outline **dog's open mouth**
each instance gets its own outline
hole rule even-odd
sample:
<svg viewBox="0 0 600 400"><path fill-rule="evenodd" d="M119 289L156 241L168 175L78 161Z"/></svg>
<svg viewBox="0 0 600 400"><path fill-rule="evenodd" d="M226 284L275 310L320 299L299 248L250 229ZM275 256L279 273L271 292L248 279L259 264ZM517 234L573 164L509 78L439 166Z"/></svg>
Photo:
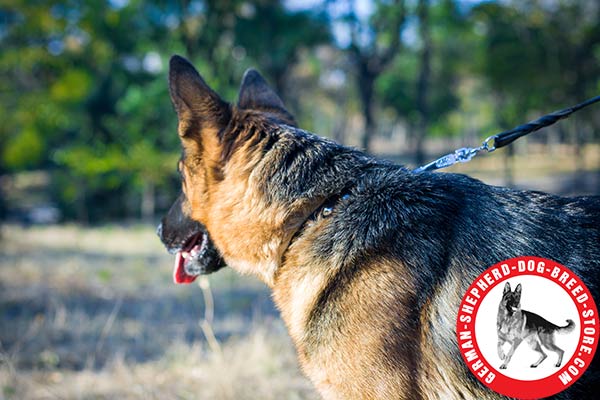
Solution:
<svg viewBox="0 0 600 400"><path fill-rule="evenodd" d="M193 282L199 275L212 273L225 265L220 255L211 242L207 234L203 231L199 231L189 238L181 250L177 252L174 266L173 275L174 282L178 284L187 284Z"/></svg>
<svg viewBox="0 0 600 400"><path fill-rule="evenodd" d="M207 235L202 232L198 232L187 240L186 244L176 255L173 276L174 282L180 284L193 282L197 276L201 274L201 269L199 268L200 258L207 246Z"/></svg>

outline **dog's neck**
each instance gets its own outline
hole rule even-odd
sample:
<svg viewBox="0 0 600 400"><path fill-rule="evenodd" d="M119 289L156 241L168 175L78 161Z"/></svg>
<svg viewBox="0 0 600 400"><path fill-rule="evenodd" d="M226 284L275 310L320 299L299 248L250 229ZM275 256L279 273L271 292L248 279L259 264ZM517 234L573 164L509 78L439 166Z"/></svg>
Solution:
<svg viewBox="0 0 600 400"><path fill-rule="evenodd" d="M382 342L391 338L376 332L393 332L399 321L375 317L375 315L397 315L402 329L389 344L389 350L402 367L408 370L416 368L416 362L412 357L413 353L407 354L398 350L417 345L411 344L418 335L414 317L414 289L416 284L405 265L384 259L371 260L367 263L348 265L335 258L325 265L321 260L319 253L311 245L312 241L300 238L289 251L276 277L273 292L274 298L296 347L301 365L322 393L333 390L355 394L347 398L356 398L356 393L350 390L362 390L369 381L348 384L347 379L351 371L360 370L365 364L368 354L357 349L380 346ZM382 368L378 372L381 382L381 390L390 392L387 398L400 387L408 384L407 376ZM323 365L333 360L345 366L342 370L325 371ZM336 343L335 351L331 344Z"/></svg>
<svg viewBox="0 0 600 400"><path fill-rule="evenodd" d="M516 306L506 305L501 304L498 313L499 317L504 316L512 317L516 312L517 313L521 311L521 305Z"/></svg>

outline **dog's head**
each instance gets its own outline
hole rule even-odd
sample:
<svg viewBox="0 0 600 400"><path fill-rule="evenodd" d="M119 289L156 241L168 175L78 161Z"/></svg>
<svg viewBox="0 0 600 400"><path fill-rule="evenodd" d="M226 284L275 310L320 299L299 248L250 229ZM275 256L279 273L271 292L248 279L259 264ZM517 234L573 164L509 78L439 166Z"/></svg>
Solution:
<svg viewBox="0 0 600 400"><path fill-rule="evenodd" d="M501 306L511 313L520 309L520 304L522 287L520 283L518 283L514 291L511 291L511 287L509 282L507 282L504 287L502 300L501 302Z"/></svg>
<svg viewBox="0 0 600 400"><path fill-rule="evenodd" d="M170 61L169 84L171 98L178 117L178 130L183 152L178 167L182 180L182 194L162 221L158 235L170 251L177 254L174 275L176 283L192 282L197 275L216 271L226 264L243 273L253 273L269 284L285 249L299 227L327 197L328 193L319 192L318 185L301 176L304 170L294 146L300 146L299 142L314 143L323 148L333 144L294 128L295 121L280 99L268 86L263 78L254 70L247 71L243 77L237 105L226 103L209 87L190 63L181 57L175 56ZM320 163L321 152L316 151L306 159L313 163Z"/></svg>

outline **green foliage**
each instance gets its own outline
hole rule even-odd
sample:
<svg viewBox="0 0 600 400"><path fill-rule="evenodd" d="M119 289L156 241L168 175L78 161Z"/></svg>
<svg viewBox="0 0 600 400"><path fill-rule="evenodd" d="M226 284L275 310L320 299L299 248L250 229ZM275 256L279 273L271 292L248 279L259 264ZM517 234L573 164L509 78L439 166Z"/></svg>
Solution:
<svg viewBox="0 0 600 400"><path fill-rule="evenodd" d="M564 106L596 94L600 89L600 8L587 1L543 2L537 0L469 3L450 0L432 1L375 1L368 17L343 10L343 3L324 2L313 9L290 10L282 0L250 2L243 0L124 1L10 0L0 4L0 174L38 168L51 171L53 198L66 216L86 220L139 215L141 199L157 192L177 190L175 166L179 150L175 114L170 103L166 81L167 64L171 53L187 55L213 87L230 101L235 99L240 78L246 67L256 66L276 88L303 127L325 134L331 130L344 131L343 119L353 120L359 109L360 87L348 84L356 70L351 58L352 47L338 43L345 25L367 66L385 61L386 67L374 75L376 98L397 119L414 126L424 114L418 108L422 42L417 6L427 4L431 52L428 92L428 135L450 136L490 131L523 122L531 112ZM334 71L343 78L330 87L320 79Z"/></svg>
<svg viewBox="0 0 600 400"><path fill-rule="evenodd" d="M468 61L469 46L474 42L471 31L471 27L464 14L459 13L453 1L442 1L430 6L429 12L431 21L432 53L430 82L427 95L429 122L432 126L431 132L439 131L437 125L444 125L443 136L460 133L456 131L447 129L447 114L457 108L459 100L457 93L459 81L467 66ZM384 105L393 109L396 114L410 125L414 126L420 118L417 102L418 79L421 66L419 62L419 57L423 44L420 37L413 42L408 43L397 57L392 67L381 76L376 83L376 90Z"/></svg>
<svg viewBox="0 0 600 400"><path fill-rule="evenodd" d="M324 14L313 14L309 12L288 12L277 0L255 4L252 12L242 16L236 26L236 35L242 48L247 49L248 55L258 62L273 81L279 94L285 99L287 97L283 83L286 75L298 60L299 51L329 42L331 38Z"/></svg>
<svg viewBox="0 0 600 400"><path fill-rule="evenodd" d="M129 162L120 148L116 145L101 146L101 145L92 147L76 146L59 150L54 154L54 159L59 165L63 165L66 169L78 177L92 179L105 174L117 173L125 170Z"/></svg>
<svg viewBox="0 0 600 400"><path fill-rule="evenodd" d="M473 17L482 32L480 53L477 58L479 71L496 95L499 112L498 117L504 124L511 125L522 122L530 110L544 110L561 107L598 94L594 88L600 78L600 65L594 55L600 47L600 6L584 1L561 2L550 4L529 0L514 4L484 3L473 9Z"/></svg>
<svg viewBox="0 0 600 400"><path fill-rule="evenodd" d="M129 171L135 176L135 180L138 186L142 186L146 183L151 183L157 185L163 183L171 175L179 155L176 153L165 153L145 139L134 144L128 151L127 158Z"/></svg>
<svg viewBox="0 0 600 400"><path fill-rule="evenodd" d="M413 123L417 117L415 108L416 88L415 80L418 72L418 64L415 52L409 53L406 52L396 58L395 62L387 73L385 73L376 81L376 90L384 105L392 107L397 114L402 116Z"/></svg>
<svg viewBox="0 0 600 400"><path fill-rule="evenodd" d="M13 135L5 142L2 154L2 161L6 168L14 170L24 169L38 165L43 158L45 144L39 133L35 128L30 126L25 128L18 134Z"/></svg>
<svg viewBox="0 0 600 400"><path fill-rule="evenodd" d="M6 399L9 399L16 398L16 395L17 391L15 387L16 386L8 385L3 385L2 389L3 395Z"/></svg>
<svg viewBox="0 0 600 400"><path fill-rule="evenodd" d="M151 2L136 0L121 2L102 1L72 2L57 0L36 4L23 0L13 0L0 6L0 75L0 117L4 121L0 128L0 170L52 169L54 201L61 206L66 216L94 220L95 209L103 209L107 214L99 218L122 216L111 212L107 202L121 203L137 214L131 202L140 202L142 196L153 196L154 187L171 190L179 148L175 115L170 104L165 75L169 56L176 51L190 57L211 84L228 99L236 97L238 81L244 69L251 65L261 68L277 85L282 84L285 72L297 62L299 51L330 40L326 20L306 12L292 12L284 8L280 1L272 0L254 4L243 1L220 2L215 0L171 2L158 0Z"/></svg>
<svg viewBox="0 0 600 400"><path fill-rule="evenodd" d="M66 70L65 73L53 83L50 89L50 98L55 101L69 103L77 103L83 101L89 94L92 83L92 78L89 74L82 70L74 69Z"/></svg>

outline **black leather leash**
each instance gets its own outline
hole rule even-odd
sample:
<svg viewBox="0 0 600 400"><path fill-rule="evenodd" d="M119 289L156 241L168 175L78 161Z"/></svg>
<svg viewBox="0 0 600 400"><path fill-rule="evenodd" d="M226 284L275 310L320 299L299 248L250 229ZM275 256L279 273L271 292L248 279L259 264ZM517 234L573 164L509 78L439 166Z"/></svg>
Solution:
<svg viewBox="0 0 600 400"><path fill-rule="evenodd" d="M553 124L562 119L568 118L572 114L590 105L600 101L600 96L597 96L571 107L545 115L538 119L509 130L491 136L484 140L481 146L474 148L461 148L434 161L423 166L416 168L413 172L418 173L426 171L432 171L438 169L445 168L460 162L462 163L470 161L474 156L483 151L488 153L505 146L511 143L521 137Z"/></svg>

